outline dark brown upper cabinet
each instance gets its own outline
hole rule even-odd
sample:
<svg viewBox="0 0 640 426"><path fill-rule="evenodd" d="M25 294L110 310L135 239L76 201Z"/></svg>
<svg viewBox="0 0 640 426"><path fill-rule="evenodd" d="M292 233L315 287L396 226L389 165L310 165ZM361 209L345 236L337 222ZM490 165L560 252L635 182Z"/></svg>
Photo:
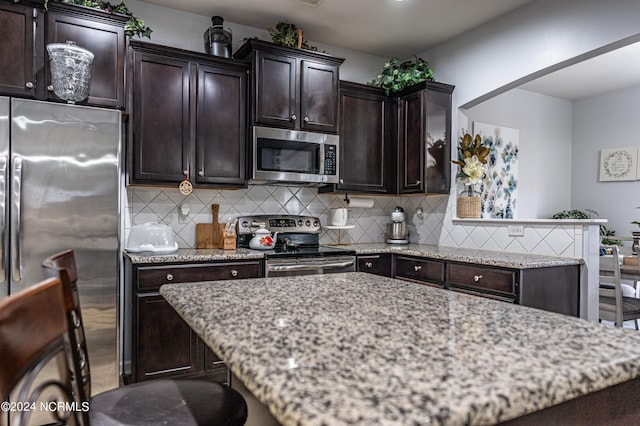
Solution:
<svg viewBox="0 0 640 426"><path fill-rule="evenodd" d="M344 59L303 49L289 48L250 38L233 56L238 59L250 61L252 69L250 119L252 125L260 125L290 129L337 133L338 121L338 98L339 68Z"/></svg>
<svg viewBox="0 0 640 426"><path fill-rule="evenodd" d="M377 194L449 193L450 187L451 127L451 99L454 86L433 82L424 82L389 96L385 95L383 90L362 84L340 81L340 114L339 123L340 145L340 184L321 187L319 192L351 192Z"/></svg>
<svg viewBox="0 0 640 426"><path fill-rule="evenodd" d="M397 151L398 155L397 170L398 194L421 193L435 193L448 194L450 190L451 122L451 97L454 87L446 84L430 82L424 82L406 89L398 94L397 105Z"/></svg>
<svg viewBox="0 0 640 426"><path fill-rule="evenodd" d="M3 30L3 42L0 48L0 95L4 95L64 102L54 94L50 79L48 55L46 51L46 44L73 41L79 46L88 49L95 55L92 67L91 85L88 98L77 104L116 108L125 108L125 94L124 81L126 49L126 37L123 29L128 17L115 15L97 9L56 2L49 2L47 10L43 9L41 3L27 1L16 3L0 1L0 26Z"/></svg>
<svg viewBox="0 0 640 426"><path fill-rule="evenodd" d="M247 68L245 64L228 59L147 43L130 41L131 69L130 111L132 119L129 143L129 183L136 184L177 185L187 177L195 186L212 187L246 187L245 155L246 149L246 124Z"/></svg>
<svg viewBox="0 0 640 426"><path fill-rule="evenodd" d="M384 90L361 84L342 81L340 85L340 116L339 125L340 147L340 162L339 169L340 183L336 185L336 191L342 191L393 194L396 177L395 172L393 99L385 95Z"/></svg>

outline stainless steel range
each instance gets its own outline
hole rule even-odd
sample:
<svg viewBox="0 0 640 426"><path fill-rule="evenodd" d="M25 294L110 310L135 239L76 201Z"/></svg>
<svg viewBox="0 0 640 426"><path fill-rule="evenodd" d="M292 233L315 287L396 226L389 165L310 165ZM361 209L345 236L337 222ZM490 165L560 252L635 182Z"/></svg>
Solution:
<svg viewBox="0 0 640 426"><path fill-rule="evenodd" d="M275 237L275 245L273 249L265 250L265 271L267 277L281 276L323 274L355 271L356 259L354 250L344 247L328 246L319 244L319 235L322 229L320 221L317 217L292 215L256 215L252 216L239 217L237 227L238 247L249 248L249 243L255 231L263 224Z"/></svg>

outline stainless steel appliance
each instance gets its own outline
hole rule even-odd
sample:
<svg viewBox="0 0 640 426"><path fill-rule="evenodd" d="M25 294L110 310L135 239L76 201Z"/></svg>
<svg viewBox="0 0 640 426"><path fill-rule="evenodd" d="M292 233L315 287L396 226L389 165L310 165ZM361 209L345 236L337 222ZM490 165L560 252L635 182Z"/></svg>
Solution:
<svg viewBox="0 0 640 426"><path fill-rule="evenodd" d="M252 163L250 183L284 183L316 185L339 183L338 173L339 167L339 139L337 135L253 126L252 131L252 151L251 155Z"/></svg>
<svg viewBox="0 0 640 426"><path fill-rule="evenodd" d="M267 229L276 235L276 243L274 249L264 251L265 257L265 273L267 277L282 276L320 274L325 274L343 272L352 272L356 270L356 264L355 251L350 248L319 245L319 235L322 228L318 218L309 216L287 215L258 215L254 216L239 217L237 227L238 247L248 248L253 234L259 228L259 224L264 223Z"/></svg>
<svg viewBox="0 0 640 426"><path fill-rule="evenodd" d="M78 266L78 282L92 373L93 392L98 392L117 387L119 382L117 315L119 272L119 205L121 112L81 106L0 97L0 234L2 238L0 249L0 298L23 289L43 279L40 265L45 258L64 249L74 249Z"/></svg>
<svg viewBox="0 0 640 426"><path fill-rule="evenodd" d="M408 244L408 234L406 222L406 215L404 211L400 206L396 206L394 210L391 215L391 222L387 224L387 243L394 244Z"/></svg>

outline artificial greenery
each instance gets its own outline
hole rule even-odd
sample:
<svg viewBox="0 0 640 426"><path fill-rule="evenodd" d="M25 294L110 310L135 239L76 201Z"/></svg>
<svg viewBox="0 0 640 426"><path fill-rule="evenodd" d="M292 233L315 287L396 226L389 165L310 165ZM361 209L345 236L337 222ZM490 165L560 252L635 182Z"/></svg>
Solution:
<svg viewBox="0 0 640 426"><path fill-rule="evenodd" d="M615 237L615 232L616 231L607 229L604 225L600 225L600 228L599 232L601 240L601 244L608 245L620 245L622 244L621 240L616 240L609 237Z"/></svg>
<svg viewBox="0 0 640 426"><path fill-rule="evenodd" d="M123 1L121 1L117 4L112 4L106 1L74 0L55 0L65 3L69 3L103 10L112 13L122 14L129 18L124 27L125 34L129 36L137 36L150 38L152 31L149 27L144 24L144 21L140 19L131 12ZM44 0L44 7L47 8L49 0ZM17 3L21 0L12 0Z"/></svg>
<svg viewBox="0 0 640 426"><path fill-rule="evenodd" d="M420 83L427 80L434 81L433 70L424 59L416 56L414 61L410 60L403 62L398 65L399 59L395 57L391 58L384 66L382 72L375 79L368 83L369 85L382 88L388 96L392 92L397 92L402 90L407 87Z"/></svg>
<svg viewBox="0 0 640 426"><path fill-rule="evenodd" d="M308 50L317 51L317 47L310 45L307 40L302 37L302 32L295 24L289 23L286 21L281 21L276 24L275 29L271 28L267 28L272 38L272 42L275 44L291 47L297 47L299 38L302 38L300 47Z"/></svg>
<svg viewBox="0 0 640 426"><path fill-rule="evenodd" d="M564 210L561 212L557 213L552 216L553 219L591 219L592 215L598 216L598 214L595 210L586 209L583 211L575 209L573 210ZM601 241L601 244L608 245L620 245L623 243L619 240L617 240L610 238L615 236L615 230L610 230L604 225L600 225L599 229L599 233Z"/></svg>
<svg viewBox="0 0 640 426"><path fill-rule="evenodd" d="M640 221L633 221L629 223L637 225L640 227Z"/></svg>
<svg viewBox="0 0 640 426"><path fill-rule="evenodd" d="M583 211L575 209L570 211L564 210L555 214L551 217L554 219L591 219L592 215L598 216L598 214L595 210L586 209Z"/></svg>

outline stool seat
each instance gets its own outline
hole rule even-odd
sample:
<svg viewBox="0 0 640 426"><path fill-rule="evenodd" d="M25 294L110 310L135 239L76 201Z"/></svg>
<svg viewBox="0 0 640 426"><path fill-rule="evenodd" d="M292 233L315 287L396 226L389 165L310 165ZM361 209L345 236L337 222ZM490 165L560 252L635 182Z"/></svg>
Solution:
<svg viewBox="0 0 640 426"><path fill-rule="evenodd" d="M89 416L91 426L142 425L166 425L177 426L210 425L239 426L244 424L247 416L246 403L239 393L227 386L214 382L192 379L160 379L147 382L136 383L98 394L91 400Z"/></svg>

